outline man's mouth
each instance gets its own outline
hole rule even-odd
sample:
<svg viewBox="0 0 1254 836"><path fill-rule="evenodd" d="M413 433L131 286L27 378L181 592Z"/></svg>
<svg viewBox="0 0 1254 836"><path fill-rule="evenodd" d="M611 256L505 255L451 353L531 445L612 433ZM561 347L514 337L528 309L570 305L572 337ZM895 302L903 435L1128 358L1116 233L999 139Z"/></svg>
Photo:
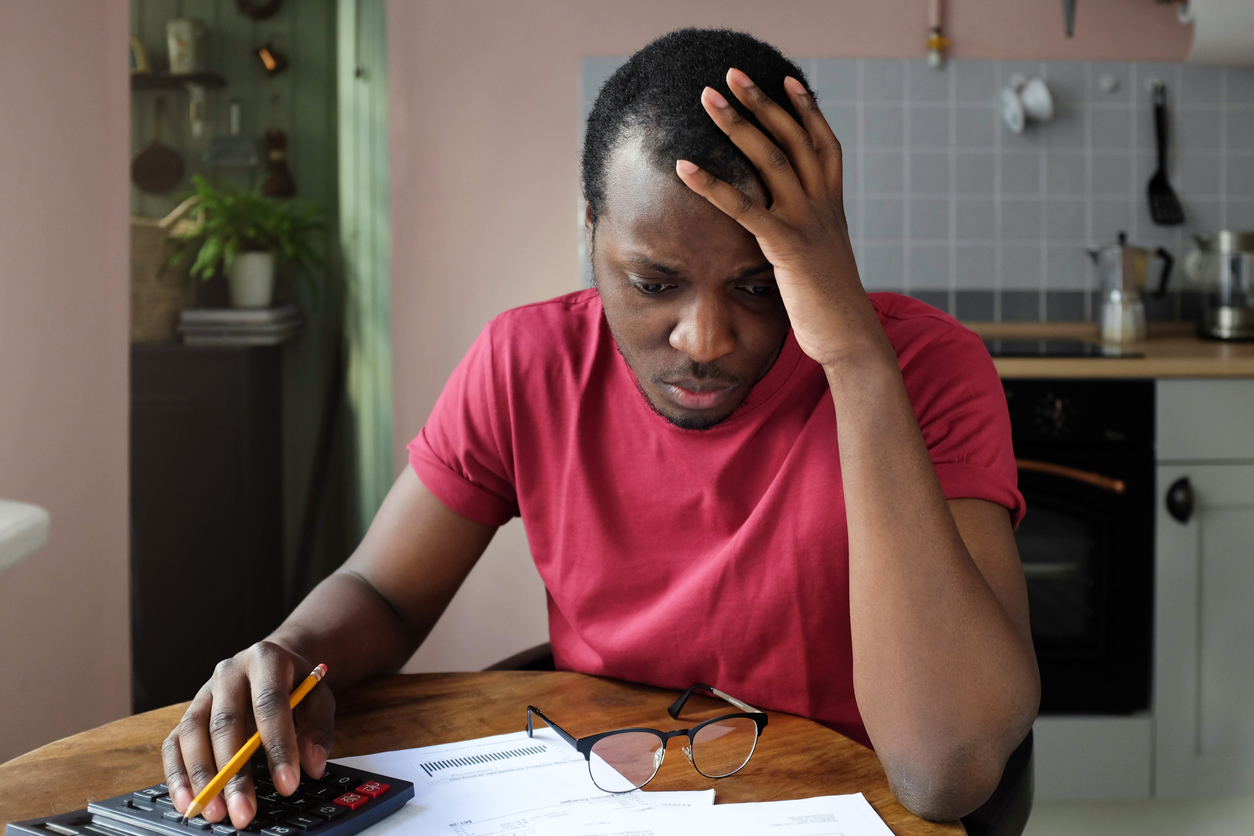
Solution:
<svg viewBox="0 0 1254 836"><path fill-rule="evenodd" d="M710 379L700 380L692 378L681 378L661 381L662 386L674 402L687 409L698 410L705 410L714 408L725 402L738 387L737 384Z"/></svg>

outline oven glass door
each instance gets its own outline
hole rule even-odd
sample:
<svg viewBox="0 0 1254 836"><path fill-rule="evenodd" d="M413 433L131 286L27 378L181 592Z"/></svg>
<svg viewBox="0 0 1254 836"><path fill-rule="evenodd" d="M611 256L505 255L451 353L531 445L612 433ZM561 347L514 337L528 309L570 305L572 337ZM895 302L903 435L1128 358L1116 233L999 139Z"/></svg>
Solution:
<svg viewBox="0 0 1254 836"><path fill-rule="evenodd" d="M1027 514L1015 534L1027 584L1032 632L1042 679L1042 713L1128 713L1149 707L1152 636L1154 470L1151 450L1130 449L1043 449L1015 451L1020 461L1019 486L1027 503ZM1102 478L1088 481L1076 477L1075 472Z"/></svg>

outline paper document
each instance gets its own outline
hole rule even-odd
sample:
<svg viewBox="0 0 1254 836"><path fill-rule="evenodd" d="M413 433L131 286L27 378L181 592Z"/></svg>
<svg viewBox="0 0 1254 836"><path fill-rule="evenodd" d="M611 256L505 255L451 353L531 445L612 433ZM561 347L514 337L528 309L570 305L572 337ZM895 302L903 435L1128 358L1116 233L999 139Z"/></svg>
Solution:
<svg viewBox="0 0 1254 836"><path fill-rule="evenodd" d="M731 804L638 812L620 816L611 810L597 810L586 807L570 811L565 815L550 815L543 812L506 816L484 821L459 823L449 829L454 836L692 836L696 834L716 834L726 836L891 836L891 832L861 794L784 801Z"/></svg>
<svg viewBox="0 0 1254 836"><path fill-rule="evenodd" d="M552 836L690 836L703 833L724 836L866 836L892 836L891 831L861 794L783 801L729 804L707 807L648 812L611 822L589 820L585 825L563 826L534 832ZM481 836L472 831L463 836Z"/></svg>
<svg viewBox="0 0 1254 836"><path fill-rule="evenodd" d="M558 827L578 822L621 821L661 808L672 809L713 805L714 791L604 793L592 783L585 758L548 728L537 728L531 738L522 732L441 745L340 759L335 762L414 782L415 795L402 810L369 829L372 836L438 834L445 836L523 836L527 833L553 833Z"/></svg>

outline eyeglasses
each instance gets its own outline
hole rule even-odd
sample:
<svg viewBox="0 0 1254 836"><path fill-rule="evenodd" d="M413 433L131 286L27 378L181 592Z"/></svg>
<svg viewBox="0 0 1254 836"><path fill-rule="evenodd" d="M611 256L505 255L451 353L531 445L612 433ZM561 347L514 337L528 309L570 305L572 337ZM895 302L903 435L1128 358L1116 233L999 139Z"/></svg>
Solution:
<svg viewBox="0 0 1254 836"><path fill-rule="evenodd" d="M674 737L687 736L688 742L683 751L688 760L699 773L711 778L726 777L740 770L749 760L768 718L765 713L708 685L699 683L691 686L668 708L669 715L675 720L691 694L698 690L707 691L740 709L743 713L726 714L702 722L692 728L667 731L645 728L625 728L576 739L533 706L527 706L527 737L533 737L533 716L537 717L586 758L593 783L603 791L614 793L626 792L642 787L655 776L665 757L667 741Z"/></svg>

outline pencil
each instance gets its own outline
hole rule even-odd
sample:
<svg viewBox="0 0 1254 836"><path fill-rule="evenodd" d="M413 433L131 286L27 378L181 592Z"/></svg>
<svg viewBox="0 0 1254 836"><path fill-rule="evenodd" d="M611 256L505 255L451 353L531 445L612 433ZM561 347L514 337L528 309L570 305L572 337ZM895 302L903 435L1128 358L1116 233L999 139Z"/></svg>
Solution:
<svg viewBox="0 0 1254 836"><path fill-rule="evenodd" d="M183 822L198 815L204 808L224 787L227 783L250 759L260 745L260 732L256 732L194 799L184 814ZM290 708L294 709L317 683L325 676L327 669L326 664L319 664L290 696Z"/></svg>

